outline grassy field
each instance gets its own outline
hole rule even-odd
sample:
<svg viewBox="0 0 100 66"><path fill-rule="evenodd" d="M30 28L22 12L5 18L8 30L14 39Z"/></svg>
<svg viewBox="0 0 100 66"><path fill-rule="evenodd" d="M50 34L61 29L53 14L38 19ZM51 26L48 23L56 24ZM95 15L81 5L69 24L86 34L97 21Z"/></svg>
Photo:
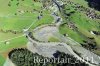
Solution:
<svg viewBox="0 0 100 66"><path fill-rule="evenodd" d="M25 1L18 0L20 1L15 0L11 1L12 0L8 0L5 2L4 0L0 0L1 5L0 8L1 8L0 11L0 29L7 30L11 30L9 29L14 30L19 30L17 31L24 29L22 28L26 28L33 22L35 22L39 14L39 11L41 11L41 8L42 4L38 2L33 3L35 2L32 0L28 1L30 0L23 0ZM43 18L39 23L44 22L42 21L47 21L48 23L54 19L49 15L48 14L45 10L43 13L44 14L45 14ZM10 1L11 6L8 6L8 5ZM18 6L15 4L19 3L19 5Z"/></svg>
<svg viewBox="0 0 100 66"><path fill-rule="evenodd" d="M77 35L77 32L74 31L69 28L68 26L64 25L62 26L60 26L59 30L61 34L69 34L67 35L76 41L80 43L81 43L83 39L81 37L78 33Z"/></svg>
<svg viewBox="0 0 100 66"><path fill-rule="evenodd" d="M77 3L86 7L88 7L88 2L87 2L84 0L69 0L75 3Z"/></svg>
<svg viewBox="0 0 100 66"><path fill-rule="evenodd" d="M87 16L82 13L77 13L77 12L70 17L70 18L74 23L75 21L75 23L78 27L83 28L87 30L94 30L92 29L96 30L99 30L99 24L93 20L89 19ZM75 17L74 18L74 16L75 16Z"/></svg>
<svg viewBox="0 0 100 66"><path fill-rule="evenodd" d="M83 43L83 40L86 40L86 37L94 37L98 47L100 47L100 45L99 36L94 35L89 32L92 31L100 31L100 24L97 22L100 22L100 20L98 19L92 19L87 16L86 16L85 12L75 10L74 6L73 8L74 5L70 5L68 2L67 5L66 5L64 10L67 14L74 11L74 13L69 16L67 21L64 17L64 19L67 23L71 22L75 24L76 27L77 25L78 30L76 31L69 28L68 25L64 24L66 25L61 25L59 29L61 34L69 34L67 35L76 41L80 43ZM75 4L77 4L77 3L84 6L85 7L90 9L88 6L86 1L82 0L69 0L71 1ZM97 14L99 14L100 12L96 11Z"/></svg>
<svg viewBox="0 0 100 66"><path fill-rule="evenodd" d="M9 44L5 44L5 42L1 42L0 45L0 49L1 51L0 52L4 52L10 49L19 47L24 46L26 46L27 43L27 39L23 36L24 37L20 37L15 39L9 40Z"/></svg>
<svg viewBox="0 0 100 66"><path fill-rule="evenodd" d="M4 66L3 65L5 61L5 58L1 55L0 56L0 66Z"/></svg>
<svg viewBox="0 0 100 66"><path fill-rule="evenodd" d="M26 0L23 1L19 0L20 1L15 0L11 1L12 0L6 0L6 3L4 0L0 0L1 5L0 6L1 10L0 8L0 28L4 30L11 30L9 29L14 30L22 30L23 28L27 28L27 26L28 26L33 22L35 21L39 13L37 12L32 11L37 8L37 10L41 9L41 3L38 2L34 4L35 3L31 0L30 1ZM11 6L8 6L9 2ZM19 5L15 5L18 3L19 3Z"/></svg>
<svg viewBox="0 0 100 66"><path fill-rule="evenodd" d="M21 0L0 0L0 9L1 7L0 12L0 30L3 30L4 32L0 31L0 66L3 66L4 60L5 62L6 57L3 57L3 54L6 54L6 56L8 52L14 48L25 47L26 47L27 41L26 37L24 36L20 37L17 36L19 36L23 35L22 30L22 29L27 28L33 23L34 23L30 29L31 30L32 30L38 26L44 24L48 24L52 23L53 19L53 17L51 16L49 11L45 10L43 10L43 18L40 20L37 19L38 16L40 11L42 11L41 7L42 5L43 4L39 2L35 2L32 0L23 0L25 1ZM15 34L11 32L6 32L8 30L18 31L22 33L17 33ZM8 41L9 43L10 44L6 44L5 41L6 40L8 40L7 43ZM12 40L9 40L7 39L11 39ZM13 39L11 38L15 38L15 39ZM18 38L17 38L14 37L18 37Z"/></svg>
<svg viewBox="0 0 100 66"><path fill-rule="evenodd" d="M6 40L12 38L12 37L16 37L22 35L22 33L15 34L10 32L6 33L0 32L0 41ZM1 38L1 36L2 36L2 37ZM5 36L6 36L6 37L5 38Z"/></svg>
<svg viewBox="0 0 100 66"><path fill-rule="evenodd" d="M50 37L48 40L48 41L53 42L59 42L60 40L58 38L54 37Z"/></svg>

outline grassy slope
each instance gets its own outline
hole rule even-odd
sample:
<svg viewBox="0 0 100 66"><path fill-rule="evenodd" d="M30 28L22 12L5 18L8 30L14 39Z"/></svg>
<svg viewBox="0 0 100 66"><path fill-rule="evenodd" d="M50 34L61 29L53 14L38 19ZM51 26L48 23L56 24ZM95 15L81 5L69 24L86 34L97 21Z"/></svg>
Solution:
<svg viewBox="0 0 100 66"><path fill-rule="evenodd" d="M96 30L94 31L99 31L100 30L100 26L99 28L100 24L97 23L100 21L100 20L92 19L91 19L84 14L84 12L81 12L75 11L73 7L72 6L74 5L69 5L71 4L67 5L65 11L66 9L66 13L68 13L72 11L74 11L76 12L69 17L69 20L70 18L71 22L74 22L76 26L77 26L80 33L88 37L94 37L98 45L100 45L99 38L100 37L96 37L96 36L91 34L89 31ZM79 35L80 34L74 31L69 28L67 28L69 27L65 25L60 27L60 32L63 34L68 34L69 36L70 37L80 43L82 43L82 40L86 40L85 39L83 36ZM83 0L77 0L79 1L75 0L69 0L75 3L79 3L79 4L89 8L87 5L87 4L88 3ZM66 21L68 22L67 19Z"/></svg>
<svg viewBox="0 0 100 66"><path fill-rule="evenodd" d="M50 37L48 41L53 42L59 42L59 39L55 37Z"/></svg>
<svg viewBox="0 0 100 66"><path fill-rule="evenodd" d="M34 9L41 10L41 6L42 4L38 2L35 2L33 6L33 1L32 0L28 1L30 0L20 1L19 0L20 3L18 7L17 8L16 4L18 1L17 0L13 0L12 3L10 0L8 0L5 2L4 0L0 0L0 3L2 3L0 7L0 8L4 8L1 10L0 11L0 29L7 30L15 30L20 31L21 29L21 32L23 28L26 28L30 26L32 22L35 22L33 26L31 27L34 28L42 24L47 24L52 22L53 21L53 17L50 15L47 14L50 12L46 11L42 12L44 13L43 17L44 18L36 22L38 14L40 14L38 12L30 13L30 10L29 12L30 8L32 11ZM0 41L5 40L9 38L15 37L21 35L19 34L15 34L17 35L10 33L4 33L0 32ZM20 9L27 11L29 11L28 14L26 11L24 14L14 15L15 14L17 10L19 10ZM8 2L10 1L12 4L12 6L8 7Z"/></svg>
<svg viewBox="0 0 100 66"><path fill-rule="evenodd" d="M13 49L14 48L22 47L26 47L27 41L28 40L24 37L19 37L21 38L12 39L14 40L9 41L9 44L5 44L3 41L2 44L0 42L1 46L0 44L0 51L1 49L0 53L4 53Z"/></svg>
<svg viewBox="0 0 100 66"><path fill-rule="evenodd" d="M69 28L68 26L64 25L59 28L61 34L69 34L67 35L76 41L80 43L81 43L83 39L81 37L78 33L77 35L77 32L74 31Z"/></svg>
<svg viewBox="0 0 100 66"><path fill-rule="evenodd" d="M4 57L1 55L0 56L0 66L3 66L3 64L5 61Z"/></svg>
<svg viewBox="0 0 100 66"><path fill-rule="evenodd" d="M16 37L22 35L22 33L16 34L10 33L6 33L0 32L0 41L6 40L12 38L12 37Z"/></svg>
<svg viewBox="0 0 100 66"><path fill-rule="evenodd" d="M5 29L6 30L10 29L17 30L21 30L26 27L30 25L36 18L38 15L38 13L30 13L31 10L32 12L32 10L37 8L40 9L41 5L41 3L37 3L33 5L31 4L33 4L32 0L28 1L29 0L22 1L12 0L14 1L7 0L5 4L5 1L4 0L0 0L0 3L2 3L0 7L1 8L0 11L0 28L4 30ZM18 13L19 10L24 11L25 11L25 13L21 14ZM11 5L9 8L8 4L10 1ZM18 3L19 1L19 6L16 5L16 3ZM17 13L17 15L13 15L16 13ZM29 12L26 12L27 10Z"/></svg>
<svg viewBox="0 0 100 66"><path fill-rule="evenodd" d="M88 7L88 3L84 0L69 0L75 3L81 4L82 5L86 7Z"/></svg>
<svg viewBox="0 0 100 66"><path fill-rule="evenodd" d="M25 0L23 1L19 0L19 7L18 5L17 7L16 3L18 3L18 1L16 0L11 1L12 0L5 0L7 1L3 0L0 0L0 9L1 7L0 12L0 29L7 30L13 30L22 31L23 27L24 28L30 27L28 26L33 22L35 22L33 26L32 25L31 29L43 24L47 24L52 22L53 21L53 17L51 15L47 15L49 14L49 12L45 10L44 12L43 10L44 15L42 20L41 18L41 20L36 22L38 14L40 14L37 12L41 10L41 6L42 4L38 2L35 2L34 4L33 0ZM16 48L26 46L27 42L26 38L24 37L19 37L21 38L17 38L9 41L11 43L7 44L3 43L5 42L0 42L0 54L4 54L2 53L9 52L11 49ZM5 33L0 32L0 41L2 41L12 38L22 35L22 33L19 34ZM5 59L1 57L3 56L1 55L0 56L0 66L2 66L3 63ZM21 14L19 13L18 13L19 10L24 11L26 12ZM33 9L35 9L38 11L33 12L32 13ZM8 3L10 2L11 4L11 5L9 8ZM14 14L17 13L17 15Z"/></svg>

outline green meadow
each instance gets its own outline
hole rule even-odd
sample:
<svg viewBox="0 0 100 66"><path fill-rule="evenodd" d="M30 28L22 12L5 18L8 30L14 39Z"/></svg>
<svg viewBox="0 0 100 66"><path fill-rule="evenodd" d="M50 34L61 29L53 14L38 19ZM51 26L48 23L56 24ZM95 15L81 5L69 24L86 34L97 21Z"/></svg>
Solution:
<svg viewBox="0 0 100 66"><path fill-rule="evenodd" d="M38 26L42 25L43 24L48 24L52 23L53 19L53 17L51 16L49 11L45 10L42 9L41 6L42 8L42 3L38 2L34 2L33 0L0 0L0 9L1 7L0 12L0 66L3 66L3 64L5 60L5 58L7 57L3 58L3 54L7 53L5 54L7 55L8 52L14 48L22 47L26 47L27 41L26 37L25 36L21 36L23 35L23 31L21 31L25 28L27 28L33 23L34 23L30 28L30 30L32 30ZM43 13L43 18L39 20L37 18L39 15L40 11L44 12ZM11 32L12 31L16 31L19 32L15 34ZM8 31L8 30L12 30L10 31L9 32ZM8 44L5 43L8 42Z"/></svg>

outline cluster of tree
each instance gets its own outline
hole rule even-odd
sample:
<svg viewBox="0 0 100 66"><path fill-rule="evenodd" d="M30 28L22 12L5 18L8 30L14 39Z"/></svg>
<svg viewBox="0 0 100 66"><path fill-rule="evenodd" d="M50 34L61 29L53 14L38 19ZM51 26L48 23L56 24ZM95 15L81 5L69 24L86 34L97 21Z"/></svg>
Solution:
<svg viewBox="0 0 100 66"><path fill-rule="evenodd" d="M34 37L32 32L28 32L30 33L28 34L30 38L38 42L43 42L46 43L44 41L40 41L35 38Z"/></svg>
<svg viewBox="0 0 100 66"><path fill-rule="evenodd" d="M84 43L81 43L82 47L83 47L90 50L96 50L97 48L96 42L95 42L94 38L87 37L89 38L87 40L83 40Z"/></svg>
<svg viewBox="0 0 100 66"><path fill-rule="evenodd" d="M100 15L96 14L95 11L85 7L79 4L75 4L74 2L68 1L67 2L66 7L69 5L73 5L71 9L73 8L74 11L78 10L76 11L81 11L85 12L87 16L93 19L100 19ZM70 12L69 14L71 14ZM67 10L68 12L68 9Z"/></svg>
<svg viewBox="0 0 100 66"><path fill-rule="evenodd" d="M95 9L100 11L100 0L85 0L87 1L89 6L93 8L95 8Z"/></svg>
<svg viewBox="0 0 100 66"><path fill-rule="evenodd" d="M14 0L10 0L12 1L9 1L8 6L10 7L11 6L11 2ZM19 4L19 2L15 4L18 6ZM18 1L20 0L16 0ZM24 0L22 0L22 1L23 1Z"/></svg>
<svg viewBox="0 0 100 66"><path fill-rule="evenodd" d="M12 30L6 30L0 29L0 32L6 33L10 33L8 32L15 34L22 33L22 31Z"/></svg>
<svg viewBox="0 0 100 66"><path fill-rule="evenodd" d="M17 49L13 49L11 52L10 51L8 55L11 60L15 65L16 63L16 66L87 66L89 65L79 60L77 60L77 57L76 59L73 55L67 54L66 54L62 52L57 51L57 52L53 54L54 56L54 58L51 58L45 57L36 53L33 53L28 50L24 48L21 48ZM46 63L42 62L44 63L40 62L42 63L35 62L34 64L34 57L38 57L40 59L52 59L59 58L59 61L61 61L63 57L65 60L65 58L69 58L72 59L68 62L70 63L58 63L58 60L56 60L54 64L54 62L44 62Z"/></svg>
<svg viewBox="0 0 100 66"><path fill-rule="evenodd" d="M11 0L10 2L9 0L8 6L10 7L11 6L11 2L15 0ZM18 2L16 4L18 7L19 3L19 1L23 1L25 0L17 0Z"/></svg>

